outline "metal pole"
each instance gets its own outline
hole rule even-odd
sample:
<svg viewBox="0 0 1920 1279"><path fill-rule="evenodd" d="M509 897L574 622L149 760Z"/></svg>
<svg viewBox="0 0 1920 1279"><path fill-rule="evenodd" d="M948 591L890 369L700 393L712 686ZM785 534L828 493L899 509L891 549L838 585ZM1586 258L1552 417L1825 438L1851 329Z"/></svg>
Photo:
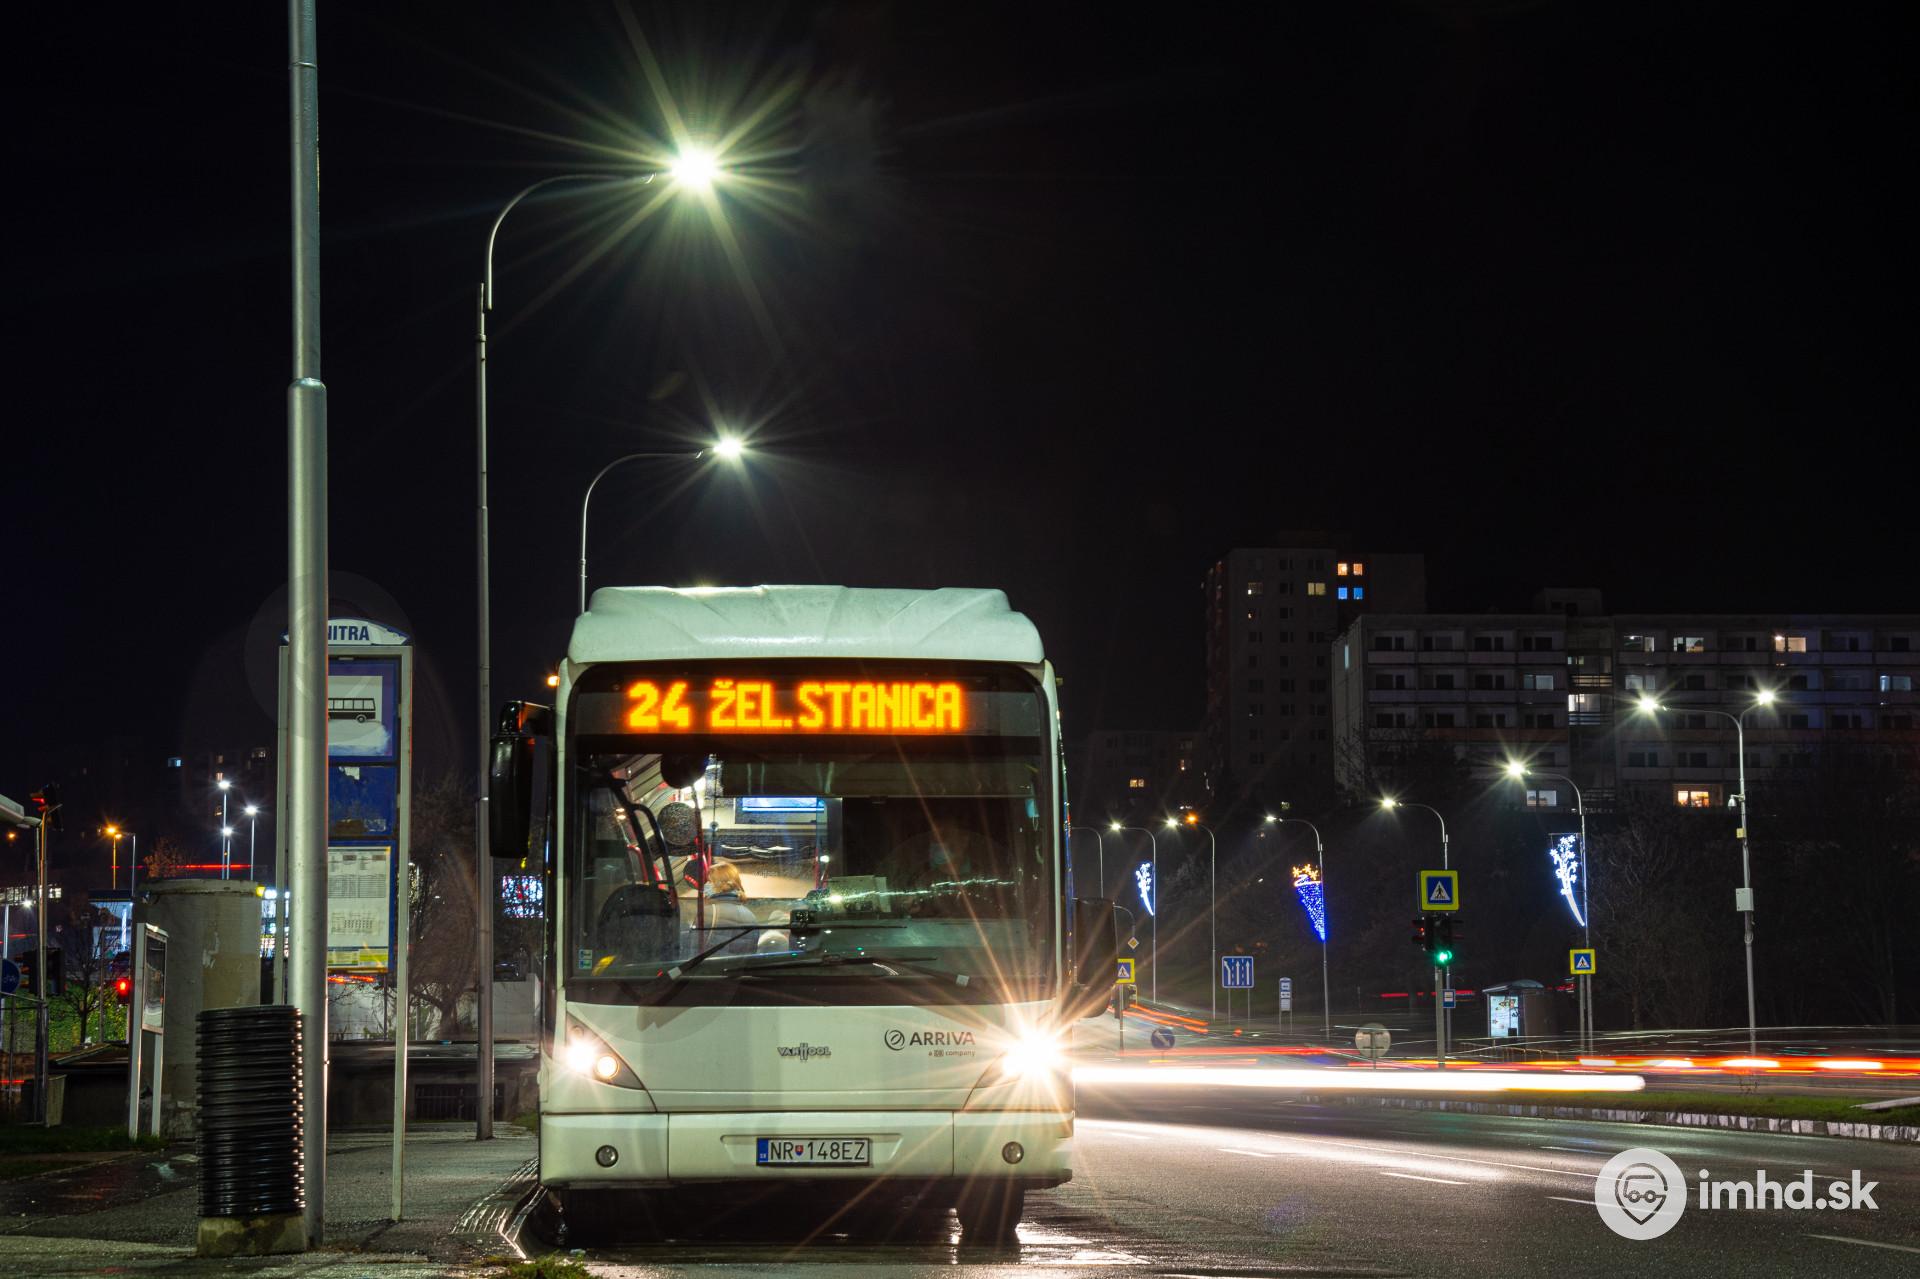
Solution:
<svg viewBox="0 0 1920 1279"><path fill-rule="evenodd" d="M478 761L475 848L478 973L476 1007L476 1140L492 1139L493 1035L492 1001L493 902L489 829L488 788L491 762L490 605L486 320L490 303L490 287L484 282L479 290L476 323L477 489L478 709ZM488 238L487 277L490 281L492 236Z"/></svg>
<svg viewBox="0 0 1920 1279"><path fill-rule="evenodd" d="M1152 974L1151 987L1153 1000L1158 1001L1157 982L1158 967L1157 962L1157 915L1161 897L1162 887L1157 865L1157 839L1149 829L1152 871L1155 906L1152 915L1151 942Z"/></svg>
<svg viewBox="0 0 1920 1279"><path fill-rule="evenodd" d="M1749 855L1750 822L1745 773L1744 722L1739 716L1727 715L1735 723L1738 758L1741 851L1742 855L1744 936L1747 995L1749 1014L1749 1056L1757 1056L1757 1021L1753 946L1754 936L1754 917Z"/></svg>
<svg viewBox="0 0 1920 1279"><path fill-rule="evenodd" d="M1208 833L1210 842L1210 991L1212 998L1212 1016L1218 1018L1218 991L1220 983L1220 972L1218 966L1217 927L1217 894L1216 857L1217 847L1213 830L1202 823L1199 827ZM1229 1024L1231 1021L1231 1004L1229 999Z"/></svg>
<svg viewBox="0 0 1920 1279"><path fill-rule="evenodd" d="M50 1114L47 1095L49 1084L48 1040L49 1028L46 985L47 967L47 838L48 826L59 804L46 809L41 815L37 833L37 881L35 977L35 996L37 1000L35 1066L35 1122L48 1126Z"/></svg>
<svg viewBox="0 0 1920 1279"><path fill-rule="evenodd" d="M587 552L588 514L591 497L600 479L612 470L628 461L679 458L699 461L709 450L702 449L694 452L643 452L629 454L616 459L600 469L587 486L581 505L578 601L578 612L584 614L587 610Z"/></svg>
<svg viewBox="0 0 1920 1279"><path fill-rule="evenodd" d="M289 780L287 809L299 950L292 967L291 993L303 1019L303 1164L307 1242L310 1247L322 1242L324 1230L328 1041L326 994L326 705L328 593L326 388L321 380L319 199L316 0L289 0L293 285L293 381L289 389L289 555L288 694Z"/></svg>
<svg viewBox="0 0 1920 1279"><path fill-rule="evenodd" d="M410 868L411 786L413 727L413 655L411 647L401 650L401 705L406 708L402 726L397 842L394 854L398 879L392 935L394 939L393 980L395 1001L393 1094L394 1099L390 1186L390 1217L394 1222L402 1219L404 1203L408 1057L410 1040L409 981L411 930L411 882Z"/></svg>

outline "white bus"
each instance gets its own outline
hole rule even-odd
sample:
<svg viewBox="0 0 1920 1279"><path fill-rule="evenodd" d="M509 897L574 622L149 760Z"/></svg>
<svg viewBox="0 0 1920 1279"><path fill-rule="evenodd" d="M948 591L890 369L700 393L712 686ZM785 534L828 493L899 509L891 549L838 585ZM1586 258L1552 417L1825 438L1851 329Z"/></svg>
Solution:
<svg viewBox="0 0 1920 1279"><path fill-rule="evenodd" d="M1036 630L998 591L775 586L733 589L601 588L575 625L553 709L515 702L502 714L490 794L493 852L545 870L549 974L540 1075L540 1175L566 1216L634 1218L648 1190L797 1184L824 1199L915 1200L955 1208L969 1237L1005 1238L1021 1216L1026 1191L1068 1181L1075 1106L1064 1054L1071 1022L1105 1007L1115 971L1111 904L1070 901L1055 683Z"/></svg>

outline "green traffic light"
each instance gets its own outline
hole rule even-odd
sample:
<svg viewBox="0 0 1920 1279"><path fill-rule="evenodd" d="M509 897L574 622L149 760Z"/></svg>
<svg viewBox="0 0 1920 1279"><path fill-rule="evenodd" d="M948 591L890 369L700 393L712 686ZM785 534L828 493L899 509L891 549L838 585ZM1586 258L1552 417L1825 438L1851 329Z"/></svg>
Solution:
<svg viewBox="0 0 1920 1279"><path fill-rule="evenodd" d="M1449 965L1453 957L1453 952L1445 949L1439 949L1434 952L1433 957L1436 964L1443 966Z"/></svg>

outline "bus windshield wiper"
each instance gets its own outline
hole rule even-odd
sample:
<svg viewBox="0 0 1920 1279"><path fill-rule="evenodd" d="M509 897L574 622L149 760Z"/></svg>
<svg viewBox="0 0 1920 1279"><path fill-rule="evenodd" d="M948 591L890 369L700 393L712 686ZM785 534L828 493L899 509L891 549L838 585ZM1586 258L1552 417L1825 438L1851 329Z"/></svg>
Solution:
<svg viewBox="0 0 1920 1279"><path fill-rule="evenodd" d="M677 983L688 973L699 966L730 943L750 932L762 931L766 929L766 925L759 923L731 929L721 940L700 951L687 960L665 970L665 974Z"/></svg>
<svg viewBox="0 0 1920 1279"><path fill-rule="evenodd" d="M835 967L848 964L896 968L944 981L950 980L958 985L967 986L972 978L966 973L956 973L929 965L899 959L864 955L850 955L837 952L823 952L812 955L787 959L776 963L756 964L742 970L742 976L773 971L821 967Z"/></svg>

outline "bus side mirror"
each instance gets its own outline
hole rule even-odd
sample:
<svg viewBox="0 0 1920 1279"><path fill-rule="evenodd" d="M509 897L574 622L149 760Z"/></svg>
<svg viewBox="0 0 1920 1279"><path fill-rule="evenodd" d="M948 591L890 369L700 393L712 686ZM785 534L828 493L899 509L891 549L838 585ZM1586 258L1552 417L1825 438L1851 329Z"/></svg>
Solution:
<svg viewBox="0 0 1920 1279"><path fill-rule="evenodd" d="M1076 1019L1097 1016L1104 1012L1112 995L1118 971L1118 933L1115 905L1110 899L1075 899L1073 903L1073 982Z"/></svg>
<svg viewBox="0 0 1920 1279"><path fill-rule="evenodd" d="M489 846L494 858L543 861L547 811L553 789L552 708L518 701L506 703L493 739L487 806Z"/></svg>

